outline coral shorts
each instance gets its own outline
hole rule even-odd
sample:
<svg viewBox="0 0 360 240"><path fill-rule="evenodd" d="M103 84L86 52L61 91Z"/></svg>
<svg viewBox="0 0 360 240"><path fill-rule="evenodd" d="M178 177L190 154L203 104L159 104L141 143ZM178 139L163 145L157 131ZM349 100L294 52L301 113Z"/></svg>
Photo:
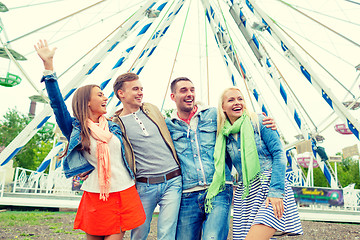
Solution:
<svg viewBox="0 0 360 240"><path fill-rule="evenodd" d="M135 186L133 186L123 191L110 193L109 198L105 201L99 199L99 193L93 193L84 191L82 198L79 205L74 224L74 229L80 229L91 235L105 236L115 234L136 228L145 222L146 216L140 199Z"/></svg>

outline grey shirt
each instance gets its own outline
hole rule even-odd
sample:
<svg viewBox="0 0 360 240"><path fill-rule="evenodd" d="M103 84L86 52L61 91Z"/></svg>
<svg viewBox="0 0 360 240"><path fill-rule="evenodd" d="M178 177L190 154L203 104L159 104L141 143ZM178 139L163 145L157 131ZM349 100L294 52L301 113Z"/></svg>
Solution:
<svg viewBox="0 0 360 240"><path fill-rule="evenodd" d="M179 168L170 150L163 139L157 126L139 109L138 111L128 115L120 117L125 127L127 135L130 141L134 151L136 167L136 177L149 177L160 176Z"/></svg>

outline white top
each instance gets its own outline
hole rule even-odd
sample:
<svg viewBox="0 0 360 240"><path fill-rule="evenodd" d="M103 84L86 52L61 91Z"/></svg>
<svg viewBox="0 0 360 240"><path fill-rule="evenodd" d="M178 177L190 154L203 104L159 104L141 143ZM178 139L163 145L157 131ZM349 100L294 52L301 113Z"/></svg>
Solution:
<svg viewBox="0 0 360 240"><path fill-rule="evenodd" d="M121 144L120 140L114 135L113 135L108 144L109 148L110 156L111 176L110 181L110 192L116 192L124 190L134 185L135 183L131 177L125 165L122 157ZM99 183L98 178L98 167L97 165L98 161L96 155L96 147L97 141L90 135L90 155L87 151L83 151L84 156L95 169L90 173L88 178L83 182L81 189L88 192L100 193Z"/></svg>

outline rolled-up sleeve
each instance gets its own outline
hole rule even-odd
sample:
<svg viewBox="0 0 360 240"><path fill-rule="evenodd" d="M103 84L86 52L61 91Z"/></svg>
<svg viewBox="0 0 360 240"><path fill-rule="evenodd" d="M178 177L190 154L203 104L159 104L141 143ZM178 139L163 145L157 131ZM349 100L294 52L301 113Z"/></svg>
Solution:
<svg viewBox="0 0 360 240"><path fill-rule="evenodd" d="M45 82L46 89L50 100L50 104L52 108L55 115L56 121L58 125L65 137L66 137L69 141L72 130L72 122L73 120L68 110L61 93L59 87L56 74L55 73L48 75L42 77L41 82Z"/></svg>
<svg viewBox="0 0 360 240"><path fill-rule="evenodd" d="M285 194L285 182L286 162L286 158L284 149L277 131L273 130L262 125L262 119L260 119L261 129L261 137L263 141L271 155L272 161L272 172L271 176L270 187L268 197L284 198Z"/></svg>

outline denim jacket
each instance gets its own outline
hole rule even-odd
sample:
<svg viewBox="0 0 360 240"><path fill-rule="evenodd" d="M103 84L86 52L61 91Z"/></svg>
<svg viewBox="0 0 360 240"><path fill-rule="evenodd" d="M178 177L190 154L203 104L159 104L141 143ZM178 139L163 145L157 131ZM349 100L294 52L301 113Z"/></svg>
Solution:
<svg viewBox="0 0 360 240"><path fill-rule="evenodd" d="M254 131L255 140L259 157L261 172L272 169L269 192L267 197L284 198L285 179L286 163L285 153L281 142L278 133L270 128L268 128L262 124L264 116L259 114L259 128L253 125ZM227 151L231 158L234 166L238 172L239 176L239 179L242 179L241 161L240 142L239 138L235 139L231 134L227 139ZM260 128L260 134L258 133Z"/></svg>
<svg viewBox="0 0 360 240"><path fill-rule="evenodd" d="M171 118L167 118L166 122L176 150L181 167L183 180L183 188L184 190L199 186L205 187L211 184L215 170L214 165L214 160L213 156L216 139L217 125L217 113L215 108L206 108L202 109L198 104L198 110L191 120L190 125L186 123L178 117L176 111ZM226 171L226 181L232 181L231 171L231 162L229 158L227 158Z"/></svg>
<svg viewBox="0 0 360 240"><path fill-rule="evenodd" d="M50 103L55 115L56 121L63 134L68 140L68 148L67 153L63 161L63 169L67 178L69 178L88 171L92 171L94 168L85 158L82 153L82 151L77 150L77 146L81 143L81 138L80 131L81 133L80 125L79 121L75 118L71 117L66 105L64 101L58 85L57 78L55 73L42 77L41 82L45 81L45 85L47 90ZM109 131L119 138L122 148L122 157L123 161L129 172L131 177L134 178L134 175L129 166L126 160L125 155L125 151L122 137L123 137L122 131L119 126L115 123L108 121L109 125Z"/></svg>

